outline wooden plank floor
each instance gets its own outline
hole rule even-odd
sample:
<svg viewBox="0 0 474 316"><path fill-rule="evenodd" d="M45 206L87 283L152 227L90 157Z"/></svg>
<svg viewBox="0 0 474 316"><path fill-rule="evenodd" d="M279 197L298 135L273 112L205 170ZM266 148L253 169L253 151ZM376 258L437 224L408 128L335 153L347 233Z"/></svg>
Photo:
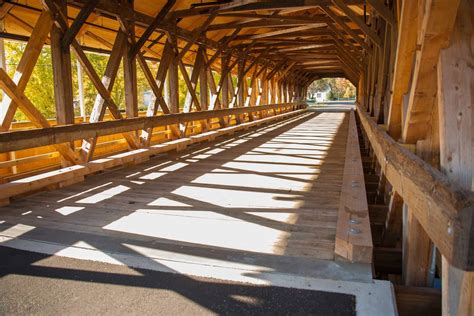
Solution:
<svg viewBox="0 0 474 316"><path fill-rule="evenodd" d="M248 257L263 255L333 260L337 217L343 173L349 113L341 112L311 113L258 129L235 135L233 139L219 139L215 142L192 147L182 152L164 155L139 165L124 168L89 177L85 182L62 189L38 193L18 200L0 210L0 236L6 246L16 239L33 240L56 245L58 253L70 246L102 250L108 253L130 252L135 254L152 251L174 251L188 254L192 251L204 257L215 258L217 253L242 254Z"/></svg>

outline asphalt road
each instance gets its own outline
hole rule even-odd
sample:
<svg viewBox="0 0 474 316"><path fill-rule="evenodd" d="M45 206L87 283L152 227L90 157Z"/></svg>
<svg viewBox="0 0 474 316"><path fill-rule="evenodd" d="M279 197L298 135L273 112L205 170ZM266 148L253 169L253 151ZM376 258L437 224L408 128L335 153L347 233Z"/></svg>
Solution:
<svg viewBox="0 0 474 316"><path fill-rule="evenodd" d="M197 278L176 274L134 269L124 266L52 256L0 247L0 315L25 314L139 314L194 315L213 314L236 315L355 315L355 297L350 295L266 286L259 286L227 282L211 279Z"/></svg>

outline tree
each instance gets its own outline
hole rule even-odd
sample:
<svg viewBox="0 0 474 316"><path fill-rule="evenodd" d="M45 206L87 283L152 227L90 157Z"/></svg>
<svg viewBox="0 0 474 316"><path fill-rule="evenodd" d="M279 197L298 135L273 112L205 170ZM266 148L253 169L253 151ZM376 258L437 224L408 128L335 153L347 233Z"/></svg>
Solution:
<svg viewBox="0 0 474 316"><path fill-rule="evenodd" d="M309 93L314 94L318 92L323 92L328 91L327 96L329 100L336 100L342 98L354 98L356 94L356 90L354 86L353 86L351 82L344 78L322 78L324 79L319 79L315 81L309 86L308 91Z"/></svg>
<svg viewBox="0 0 474 316"><path fill-rule="evenodd" d="M329 89L330 89L330 85L329 80L331 79L326 78L324 79L320 79L315 81L309 86L308 91L309 93L314 94L318 92L323 92Z"/></svg>
<svg viewBox="0 0 474 316"><path fill-rule="evenodd" d="M55 119L55 114L54 86L51 54L50 47L44 46L25 90L25 94L44 116L49 119ZM26 46L26 43L10 41L5 41L7 72L12 78L19 63ZM120 66L111 94L114 101L121 110L125 109L124 82L123 66ZM83 75L84 99L86 113L90 114L96 97L98 93L95 87L87 75ZM143 96L150 88L143 72L139 66L137 66L137 80L138 106L139 110L145 110L144 100ZM109 56L104 54L90 53L86 53L87 57L100 78L105 71ZM75 100L79 100L79 95L77 71L76 65L77 59L75 55L71 53L73 91ZM18 110L14 118L16 121L27 120L27 116ZM157 63L147 62L151 70L156 73L157 69ZM80 111L77 107L75 114L80 116ZM180 85L185 82L180 82Z"/></svg>

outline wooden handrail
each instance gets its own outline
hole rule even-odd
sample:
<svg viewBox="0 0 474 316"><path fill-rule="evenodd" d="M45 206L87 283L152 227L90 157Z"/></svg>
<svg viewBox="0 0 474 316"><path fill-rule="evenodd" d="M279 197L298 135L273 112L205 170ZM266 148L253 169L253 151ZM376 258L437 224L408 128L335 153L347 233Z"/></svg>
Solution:
<svg viewBox="0 0 474 316"><path fill-rule="evenodd" d="M292 103L272 104L267 105L215 110L161 115L157 116L132 118L91 123L76 124L56 126L46 128L25 130L17 130L0 133L0 153L14 151L36 147L45 146L69 142L80 139L102 136L121 133L138 130L144 130L155 127L201 120L224 117L225 116L256 112L266 110L273 110L293 106L298 109L306 107L305 103L297 102Z"/></svg>
<svg viewBox="0 0 474 316"><path fill-rule="evenodd" d="M79 182L83 181L85 176L111 168L123 165L128 165L142 162L147 160L152 156L175 150L179 151L185 149L188 145L213 140L218 136L229 135L235 132L270 123L293 116L304 114L306 110L302 109L282 113L248 122L218 129L150 146L146 148L142 148L116 154L88 162L43 173L1 184L0 185L0 206L9 204L10 198L19 195L42 189L46 187L50 188L67 186Z"/></svg>
<svg viewBox="0 0 474 316"><path fill-rule="evenodd" d="M399 194L418 220L430 238L442 254L453 265L461 269L469 271L474 271L474 194L463 189L438 170L434 168L414 154L401 146L373 121L365 111L358 106L357 110L358 116L375 154L388 181Z"/></svg>

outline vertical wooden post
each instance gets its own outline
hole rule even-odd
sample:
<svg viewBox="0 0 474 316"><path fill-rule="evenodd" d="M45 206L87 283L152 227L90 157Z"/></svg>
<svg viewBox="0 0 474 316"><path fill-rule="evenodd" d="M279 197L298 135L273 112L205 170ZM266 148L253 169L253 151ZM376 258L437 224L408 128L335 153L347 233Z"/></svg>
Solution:
<svg viewBox="0 0 474 316"><path fill-rule="evenodd" d="M169 82L169 78L168 74L165 76L163 87L164 85L163 92L163 97L167 105L168 104L169 106L170 102L170 91ZM168 72L169 74L169 71L167 71Z"/></svg>
<svg viewBox="0 0 474 316"><path fill-rule="evenodd" d="M275 82L275 81L274 77L270 79L269 86L270 84L269 102L272 104L277 103L276 99Z"/></svg>
<svg viewBox="0 0 474 316"><path fill-rule="evenodd" d="M179 113L179 85L177 52L174 57L170 60L168 71L168 92L169 96L168 105L171 113ZM177 40L175 36L171 36L168 40L172 41L174 47L177 47Z"/></svg>
<svg viewBox="0 0 474 316"><path fill-rule="evenodd" d="M123 55L124 86L125 94L125 104L126 116L129 118L138 116L138 107L137 84L137 73L136 60L135 56L131 56L130 53L131 49L133 46L130 41L126 41L124 46ZM135 29L133 22L129 22L129 29L126 31L131 34L127 34L127 38L135 38ZM122 0L122 4L129 9L133 10L134 4L133 0L130 2L126 0Z"/></svg>
<svg viewBox="0 0 474 316"><path fill-rule="evenodd" d="M1 68L7 72L6 62L6 58L4 40L3 38L0 38L0 68ZM8 152L8 158L13 161L16 157L16 153L14 152ZM15 165L11 167L10 166L10 171L13 175L17 173L17 166ZM4 18L0 19L0 31L3 32L4 30ZM0 104L0 117L2 117L3 116L2 111L6 110L3 105L4 104ZM2 89L2 100L4 100L6 94Z"/></svg>
<svg viewBox="0 0 474 316"><path fill-rule="evenodd" d="M268 104L268 82L265 77L266 77L267 73L267 66L263 71L259 80L261 85L262 92L261 93L261 99L260 104L264 105L267 104Z"/></svg>
<svg viewBox="0 0 474 316"><path fill-rule="evenodd" d="M247 81L246 77L244 74L245 66L246 62L246 58L242 58L238 63L238 73L237 88L236 86L237 92L237 107L244 107L246 91ZM239 124L243 122L245 117L244 115L236 115L236 119Z"/></svg>
<svg viewBox="0 0 474 316"><path fill-rule="evenodd" d="M419 222L415 217L413 213L405 203L404 205L404 216L405 214L403 230L403 278L405 285L412 286L427 286L428 274L430 259L431 242L428 236Z"/></svg>
<svg viewBox="0 0 474 316"><path fill-rule="evenodd" d="M273 95L273 81L271 80L266 76L265 79L267 86L267 104L272 104L274 100ZM268 73L267 74L268 76Z"/></svg>
<svg viewBox="0 0 474 316"><path fill-rule="evenodd" d="M238 84L237 90L238 88L237 105L238 107L242 107L244 106L245 98L245 94L244 92L246 84L246 77L243 75L245 67L245 59L243 59L238 62L238 79L237 86Z"/></svg>
<svg viewBox="0 0 474 316"><path fill-rule="evenodd" d="M200 69L199 77L200 87L200 100L201 110L207 110L209 105L209 92L208 85L207 70L204 64ZM207 53L205 48L203 48L202 53L203 55ZM204 56L203 59L204 61Z"/></svg>
<svg viewBox="0 0 474 316"><path fill-rule="evenodd" d="M80 114L83 119L84 123L86 121L87 117L87 115L85 107L84 90L84 86L83 77L82 67L79 61L77 61L76 64L77 73L78 87L79 100Z"/></svg>
<svg viewBox="0 0 474 316"><path fill-rule="evenodd" d="M6 55L5 50L4 39L2 38L0 38L0 68L1 68L7 72L6 61ZM4 18L0 19L0 31L3 32L4 32ZM3 116L2 111L4 110L4 106L0 106L0 116ZM2 100L4 99L5 95L6 95L4 91L2 90L1 92L2 96Z"/></svg>
<svg viewBox="0 0 474 316"><path fill-rule="evenodd" d="M73 94L72 91L72 76L70 51L69 47L62 48L62 39L64 34L58 26L53 25L51 32L51 48L53 72L56 113L57 124L74 124ZM67 16L67 5L65 0L54 0L54 2L65 16Z"/></svg>
<svg viewBox="0 0 474 316"><path fill-rule="evenodd" d="M396 246L399 238L401 238L402 234L402 225L403 201L400 195L393 189L390 198L389 207L383 235L383 239L382 244L385 246Z"/></svg>
<svg viewBox="0 0 474 316"><path fill-rule="evenodd" d="M221 107L223 108L227 108L229 104L229 86L227 78L222 78L227 76L228 68L228 59L229 57L230 56L226 55L221 58L221 79L222 84L221 93Z"/></svg>
<svg viewBox="0 0 474 316"><path fill-rule="evenodd" d="M474 191L474 137L474 71L472 67L474 60L471 43L474 36L474 4L468 0L462 0L458 11L457 18L451 38L450 46L440 52L437 69L438 73L438 83L437 100L439 111L440 161L441 169L451 181L455 181L467 191ZM474 272L468 272L455 268L443 256L442 265L442 303L443 315L474 315Z"/></svg>

